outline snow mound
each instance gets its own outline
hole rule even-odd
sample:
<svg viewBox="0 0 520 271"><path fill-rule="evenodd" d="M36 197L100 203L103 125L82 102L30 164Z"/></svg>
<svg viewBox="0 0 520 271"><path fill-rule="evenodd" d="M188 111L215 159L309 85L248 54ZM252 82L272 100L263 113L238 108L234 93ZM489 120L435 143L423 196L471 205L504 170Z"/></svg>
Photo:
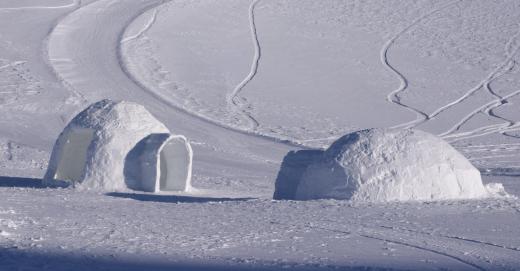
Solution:
<svg viewBox="0 0 520 271"><path fill-rule="evenodd" d="M175 187L179 190L186 190L190 188L192 152L188 142L183 136L171 136L168 128L159 121L141 105L125 101L117 102L109 100L103 100L91 105L72 119L57 139L50 159L49 166L44 178L44 184L51 185L72 183L76 188L110 191L118 191L125 190L129 187L154 192L166 187ZM177 177L166 172L176 172ZM172 185L169 181L180 182ZM139 181L134 178L140 176ZM161 140L150 140L155 138Z"/></svg>
<svg viewBox="0 0 520 271"><path fill-rule="evenodd" d="M422 131L410 129L401 130L393 129L369 129L348 134L337 140L317 159L306 168L296 189L295 198L302 200L328 198L375 202L417 200L426 201L437 200L482 198L497 194L505 193L499 184L491 184L488 188L483 185L479 171L461 154L446 142L438 137Z"/></svg>

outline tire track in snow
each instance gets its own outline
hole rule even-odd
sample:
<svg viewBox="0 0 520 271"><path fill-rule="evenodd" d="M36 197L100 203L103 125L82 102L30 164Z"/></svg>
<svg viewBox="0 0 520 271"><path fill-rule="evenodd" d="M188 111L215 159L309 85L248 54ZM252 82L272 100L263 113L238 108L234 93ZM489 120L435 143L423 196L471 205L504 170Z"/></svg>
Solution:
<svg viewBox="0 0 520 271"><path fill-rule="evenodd" d="M400 82L399 87L388 94L386 98L388 102L393 103L410 111L416 113L416 120L395 126L391 128L396 128L415 124L421 122L427 121L429 119L428 114L420 110L405 104L401 102L400 94L405 91L408 87L408 81L404 75L396 68L391 64L388 57L388 53L393 44L404 34L417 25L426 19L442 10L447 8L458 3L460 1L456 1L440 7L431 11L416 19L410 24L404 28L386 42L380 52L380 60L386 68L397 76Z"/></svg>
<svg viewBox="0 0 520 271"><path fill-rule="evenodd" d="M257 32L255 21L255 15L254 11L256 6L261 0L252 0L252 1L249 7L249 19L251 36L254 47L254 51L253 60L251 64L250 70L248 74L232 91L227 97L227 103L233 110L238 112L244 116L248 119L249 125L249 129L255 131L259 125L258 121L245 109L247 101L239 95L243 90L246 85L252 80L257 73L260 59L261 57L261 49L258 37Z"/></svg>

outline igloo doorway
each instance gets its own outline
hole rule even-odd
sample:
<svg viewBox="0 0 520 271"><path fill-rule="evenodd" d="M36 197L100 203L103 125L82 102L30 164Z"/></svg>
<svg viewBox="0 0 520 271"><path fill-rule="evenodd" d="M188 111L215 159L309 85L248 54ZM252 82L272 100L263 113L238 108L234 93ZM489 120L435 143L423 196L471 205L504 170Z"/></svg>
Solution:
<svg viewBox="0 0 520 271"><path fill-rule="evenodd" d="M191 170L191 149L184 138L178 137L170 137L169 140L165 141L162 146L160 152L160 160L159 158L160 169L159 173L160 187L160 191L185 191L188 184L187 180L190 178Z"/></svg>
<svg viewBox="0 0 520 271"><path fill-rule="evenodd" d="M62 139L61 142L57 142L62 146L58 148L61 153L59 155L60 159L53 179L62 180L67 180L73 183L80 182L83 178L86 164L88 148L92 141L94 131L91 129L74 129L67 132Z"/></svg>
<svg viewBox="0 0 520 271"><path fill-rule="evenodd" d="M186 191L191 188L192 150L188 141L183 136L166 134L151 134L138 143L127 156L125 163L125 180L129 188L137 190L142 190L150 192L167 191Z"/></svg>

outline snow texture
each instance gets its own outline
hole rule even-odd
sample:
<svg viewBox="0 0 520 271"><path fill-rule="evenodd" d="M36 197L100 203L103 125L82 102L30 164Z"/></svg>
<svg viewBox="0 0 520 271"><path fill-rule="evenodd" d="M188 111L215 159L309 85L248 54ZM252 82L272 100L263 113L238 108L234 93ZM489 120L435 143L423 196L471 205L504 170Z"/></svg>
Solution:
<svg viewBox="0 0 520 271"><path fill-rule="evenodd" d="M411 129L369 129L348 134L335 141L316 162L309 165L304 173L296 191L295 198L302 200L328 198L376 202L418 200L425 201L438 200L483 198L502 191L500 184L493 184L493 189L488 190L482 183L480 172L461 154L443 140L431 134L422 131Z"/></svg>
<svg viewBox="0 0 520 271"><path fill-rule="evenodd" d="M193 153L190 145L185 137L180 135L160 134L151 134L139 142L129 153L126 158L124 171L126 184L129 188L151 192L155 192L163 190L186 191L191 189L192 153Z"/></svg>
<svg viewBox="0 0 520 271"><path fill-rule="evenodd" d="M93 104L76 116L65 128L58 138L54 147L47 172L44 178L44 183L48 185L58 185L72 182L77 188L110 191L116 191L125 190L129 187L142 189L146 191L155 192L160 190L158 180L166 180L167 171L180 172L179 176L168 178L178 182L183 177L185 178L172 187L181 190L188 189L191 177L191 166L192 152L186 139L182 136L171 136L168 129L141 105L125 101L117 102L109 100L103 100ZM180 143L186 151L175 154L172 149L175 142ZM163 150L168 150L169 158L164 158ZM164 176L160 176L162 171Z"/></svg>

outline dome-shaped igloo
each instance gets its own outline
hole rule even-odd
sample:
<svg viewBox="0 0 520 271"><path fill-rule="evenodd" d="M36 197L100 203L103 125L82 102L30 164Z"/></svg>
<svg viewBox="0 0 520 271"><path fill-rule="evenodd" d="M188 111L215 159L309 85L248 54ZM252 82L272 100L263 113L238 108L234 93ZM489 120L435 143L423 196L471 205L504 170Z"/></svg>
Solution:
<svg viewBox="0 0 520 271"><path fill-rule="evenodd" d="M192 158L192 152L189 142L182 136L171 136L168 128L159 121L141 105L124 101L117 102L109 100L103 100L91 105L72 119L59 136L54 146L47 171L44 178L44 184L51 185L67 183L72 184L79 188L109 191L121 191L129 188L154 192L161 190L186 190L190 189Z"/></svg>
<svg viewBox="0 0 520 271"><path fill-rule="evenodd" d="M481 198L489 196L490 192L482 183L480 172L461 154L446 142L438 137L422 131L410 129L401 130L395 129L370 129L352 133L342 137L336 141L318 158L306 168L299 181L295 194L295 199L301 200L327 198L375 202L417 200L427 201L436 200ZM493 186L495 191L497 186Z"/></svg>

